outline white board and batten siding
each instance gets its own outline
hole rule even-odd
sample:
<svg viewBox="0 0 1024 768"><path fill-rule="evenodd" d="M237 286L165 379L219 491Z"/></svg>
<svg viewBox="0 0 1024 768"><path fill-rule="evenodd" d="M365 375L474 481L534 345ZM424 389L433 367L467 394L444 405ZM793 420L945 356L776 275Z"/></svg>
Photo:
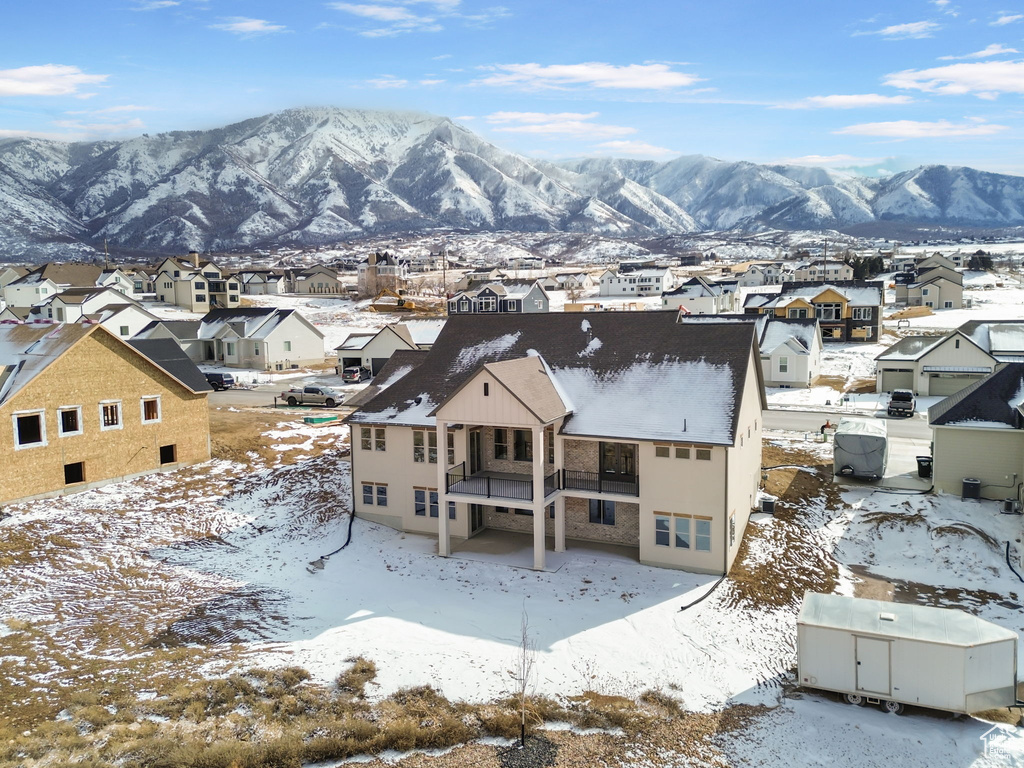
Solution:
<svg viewBox="0 0 1024 768"><path fill-rule="evenodd" d="M1016 700L1016 633L961 611L830 595L807 593L798 620L798 680L802 686L960 713L968 713L1013 705Z"/></svg>

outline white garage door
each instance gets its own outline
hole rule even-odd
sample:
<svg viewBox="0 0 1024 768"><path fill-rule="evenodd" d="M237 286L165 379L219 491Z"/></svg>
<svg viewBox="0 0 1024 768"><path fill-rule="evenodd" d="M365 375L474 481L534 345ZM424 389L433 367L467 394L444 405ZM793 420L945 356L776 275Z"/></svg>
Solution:
<svg viewBox="0 0 1024 768"><path fill-rule="evenodd" d="M963 374L931 374L929 384L929 395L934 396L948 396L956 393L979 379L983 378L983 375Z"/></svg>
<svg viewBox="0 0 1024 768"><path fill-rule="evenodd" d="M882 382L881 391L890 392L895 389L914 389L914 374L913 369L882 368L881 372Z"/></svg>

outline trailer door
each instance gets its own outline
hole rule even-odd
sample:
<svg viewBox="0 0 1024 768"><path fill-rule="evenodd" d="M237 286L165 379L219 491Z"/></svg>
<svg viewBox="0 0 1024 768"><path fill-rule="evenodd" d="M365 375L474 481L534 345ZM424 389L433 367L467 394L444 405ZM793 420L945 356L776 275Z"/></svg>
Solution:
<svg viewBox="0 0 1024 768"><path fill-rule="evenodd" d="M891 692L890 671L890 641L857 636L856 641L856 674L857 690L867 693L880 694L888 696Z"/></svg>

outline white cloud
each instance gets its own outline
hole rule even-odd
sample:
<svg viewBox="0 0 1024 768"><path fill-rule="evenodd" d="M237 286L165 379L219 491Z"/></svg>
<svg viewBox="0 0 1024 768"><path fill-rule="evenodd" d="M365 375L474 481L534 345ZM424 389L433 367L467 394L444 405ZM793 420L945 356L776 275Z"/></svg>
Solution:
<svg viewBox="0 0 1024 768"><path fill-rule="evenodd" d="M879 30L853 33L855 36L870 35L878 35L892 40L907 39L918 39L930 37L942 27L938 23L930 21L921 21L888 26Z"/></svg>
<svg viewBox="0 0 1024 768"><path fill-rule="evenodd" d="M616 156L624 156L651 158L659 158L678 155L677 151L640 141L622 140L616 140L596 144L597 150L594 154L610 154Z"/></svg>
<svg viewBox="0 0 1024 768"><path fill-rule="evenodd" d="M587 62L576 64L546 66L536 63L495 65L489 68L497 73L475 80L475 84L491 86L520 88L525 90L566 89L573 86L620 89L665 90L693 85L700 80L697 76L675 71L665 64L634 64L621 66L600 62Z"/></svg>
<svg viewBox="0 0 1024 768"><path fill-rule="evenodd" d="M484 118L490 123L520 123L533 124L550 122L556 120L585 120L592 119L598 116L599 112L581 113L564 112L560 113L518 112L500 111L489 115Z"/></svg>
<svg viewBox="0 0 1024 768"><path fill-rule="evenodd" d="M891 160L891 157L860 157L847 154L825 155L812 155L791 158L783 158L777 161L779 164L834 168L843 168L871 166Z"/></svg>
<svg viewBox="0 0 1024 768"><path fill-rule="evenodd" d="M1003 26L1020 21L1020 20L1024 19L1024 14L1005 14L989 24L992 26Z"/></svg>
<svg viewBox="0 0 1024 768"><path fill-rule="evenodd" d="M848 95L834 95L809 97L797 102L778 105L778 108L795 109L827 108L836 109L847 109L862 108L908 104L913 102L912 98L904 95L890 96L875 94L850 94Z"/></svg>
<svg viewBox="0 0 1024 768"><path fill-rule="evenodd" d="M869 136L899 139L920 138L940 138L974 136L989 136L1008 129L1008 126L986 123L980 119L973 119L967 123L955 124L946 120L931 122L912 121L908 120L859 124L846 127L833 132L839 134Z"/></svg>
<svg viewBox="0 0 1024 768"><path fill-rule="evenodd" d="M442 84L446 82L445 80L441 79L422 79L418 81L420 85L427 86L432 86Z"/></svg>
<svg viewBox="0 0 1024 768"><path fill-rule="evenodd" d="M437 32L443 29L442 20L456 18L476 24L506 15L505 8L490 9L484 15L468 16L457 12L462 0L389 0L384 1L359 3L343 2L330 2L328 7L366 21L374 22L380 25L358 31L360 35L372 38L386 37L415 32ZM411 10L415 6L424 6L425 12ZM447 54L434 59L446 58L451 54Z"/></svg>
<svg viewBox="0 0 1024 768"><path fill-rule="evenodd" d="M367 80L366 83L372 87L383 89L392 88L405 88L408 84L408 80L399 78L389 75L385 75L377 78Z"/></svg>
<svg viewBox="0 0 1024 768"><path fill-rule="evenodd" d="M960 56L953 56L951 55L939 57L940 60L954 60L977 59L986 58L999 55L1016 53L1020 52L1016 49L1006 47L1001 44L990 44L985 49Z"/></svg>
<svg viewBox="0 0 1024 768"><path fill-rule="evenodd" d="M87 134L109 135L142 130L145 126L142 120L135 118L128 121L120 123L103 122L97 123L85 123L69 120L55 120L54 125Z"/></svg>
<svg viewBox="0 0 1024 768"><path fill-rule="evenodd" d="M914 89L930 93L959 95L973 93L984 98L990 98L999 93L1024 93L1024 61L990 61L984 62L955 64L921 70L907 70L887 75L884 81L885 85L903 89Z"/></svg>
<svg viewBox="0 0 1024 768"><path fill-rule="evenodd" d="M438 61L447 59L452 58L453 54L443 54L432 57L432 60L434 60Z"/></svg>
<svg viewBox="0 0 1024 768"><path fill-rule="evenodd" d="M28 66L14 69L0 70L0 97L21 96L56 96L75 95L81 85L104 83L110 75L92 75L84 73L78 67L63 65L46 64L48 65Z"/></svg>
<svg viewBox="0 0 1024 768"><path fill-rule="evenodd" d="M485 117L487 122L498 127L492 128L496 132L527 134L546 136L561 136L584 137L593 139L614 138L636 133L636 129L630 127L598 124L589 121L598 116L598 112L582 113L495 112Z"/></svg>
<svg viewBox="0 0 1024 768"><path fill-rule="evenodd" d="M244 37L253 37L285 31L287 29L284 25L274 24L264 20L245 17L226 17L222 23L210 25L210 28L229 32Z"/></svg>
<svg viewBox="0 0 1024 768"><path fill-rule="evenodd" d="M463 121L471 121L476 119L476 116L466 115L461 116L457 116L452 119L462 122Z"/></svg>
<svg viewBox="0 0 1024 768"><path fill-rule="evenodd" d="M135 7L130 10L137 11L145 11L156 10L169 7L177 6L181 4L178 0L140 0Z"/></svg>
<svg viewBox="0 0 1024 768"><path fill-rule="evenodd" d="M98 115L129 112L152 111L158 111L159 108L150 106L130 105L117 105L109 107L93 110L68 111L66 114L73 115Z"/></svg>

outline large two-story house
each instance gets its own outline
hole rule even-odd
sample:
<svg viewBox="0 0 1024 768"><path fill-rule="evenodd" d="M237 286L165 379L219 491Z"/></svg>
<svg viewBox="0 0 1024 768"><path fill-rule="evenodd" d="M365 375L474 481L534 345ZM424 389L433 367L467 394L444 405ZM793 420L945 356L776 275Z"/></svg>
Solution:
<svg viewBox="0 0 1024 768"><path fill-rule="evenodd" d="M827 283L784 283L778 294L750 293L744 300L744 314L766 314L789 319L818 318L823 341L853 341L876 342L881 336L884 287L881 282L848 281Z"/></svg>
<svg viewBox="0 0 1024 768"><path fill-rule="evenodd" d="M190 252L188 260L172 258L165 259L158 268L154 283L154 291L158 301L171 303L193 312L205 312L215 308L237 308L240 304L241 286L237 279L211 261L201 260L196 252Z"/></svg>
<svg viewBox="0 0 1024 768"><path fill-rule="evenodd" d="M0 504L75 491L152 472L208 460L210 456L207 393L211 390L203 375L172 341L125 342L99 325L67 324L0 325L0 494Z"/></svg>
<svg viewBox="0 0 1024 768"><path fill-rule="evenodd" d="M603 297L628 297L659 296L664 292L670 290L676 286L671 270L667 268L643 268L632 271L617 271L609 270L601 275L599 282L599 295Z"/></svg>
<svg viewBox="0 0 1024 768"><path fill-rule="evenodd" d="M545 568L548 536L556 551L564 551L570 539L628 546L644 564L712 573L726 573L737 554L756 497L760 475L762 410L766 407L755 322L679 323L675 312L585 314L452 316L429 352L412 352L378 376L379 389L350 416L354 514L401 530L437 536L440 556L486 529L531 534L534 568Z"/></svg>
<svg viewBox="0 0 1024 768"><path fill-rule="evenodd" d="M549 311L550 302L549 297L539 280L508 280L476 286L459 292L446 301L448 314L510 313L514 314L533 313L545 313Z"/></svg>

